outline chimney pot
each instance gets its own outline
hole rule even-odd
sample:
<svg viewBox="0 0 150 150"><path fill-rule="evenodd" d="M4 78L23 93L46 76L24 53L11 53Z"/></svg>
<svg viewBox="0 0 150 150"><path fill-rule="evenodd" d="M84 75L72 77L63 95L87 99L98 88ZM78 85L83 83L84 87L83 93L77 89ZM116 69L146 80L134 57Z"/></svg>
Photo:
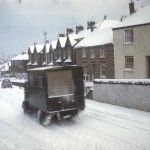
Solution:
<svg viewBox="0 0 150 150"><path fill-rule="evenodd" d="M84 27L80 25L78 26L76 26L76 34L81 31L84 30Z"/></svg>
<svg viewBox="0 0 150 150"><path fill-rule="evenodd" d="M87 21L87 29L91 29L91 33L94 29L95 25L95 21Z"/></svg>
<svg viewBox="0 0 150 150"><path fill-rule="evenodd" d="M107 16L105 15L103 19L104 20L106 20Z"/></svg>
<svg viewBox="0 0 150 150"><path fill-rule="evenodd" d="M135 12L134 3L133 1L132 3L132 0L131 1L129 4L129 7L130 15Z"/></svg>
<svg viewBox="0 0 150 150"><path fill-rule="evenodd" d="M59 37L65 37L65 34L59 34Z"/></svg>
<svg viewBox="0 0 150 150"><path fill-rule="evenodd" d="M34 41L34 46L37 45L36 41L35 43Z"/></svg>
<svg viewBox="0 0 150 150"><path fill-rule="evenodd" d="M73 33L74 32L72 28L66 28L66 33L67 35Z"/></svg>

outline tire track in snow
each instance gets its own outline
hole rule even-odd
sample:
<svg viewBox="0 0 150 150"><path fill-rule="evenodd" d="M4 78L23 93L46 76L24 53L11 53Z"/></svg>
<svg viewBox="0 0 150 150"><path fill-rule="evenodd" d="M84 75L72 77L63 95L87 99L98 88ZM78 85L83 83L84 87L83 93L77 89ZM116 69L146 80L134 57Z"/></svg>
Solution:
<svg viewBox="0 0 150 150"><path fill-rule="evenodd" d="M119 118L125 120L126 120L140 124L147 125L145 126L150 126L150 123L146 123L138 121L131 119L129 119L129 118L117 115L113 115L109 113L102 112L97 110L92 110L94 109L87 108L87 110L89 110L93 111L97 113L100 113L106 115L110 117L111 116L115 118Z"/></svg>
<svg viewBox="0 0 150 150"><path fill-rule="evenodd" d="M109 123L105 120L103 119L107 118L106 117L112 118L110 117L115 118L114 121L111 122L113 125L116 125L125 129L131 130L135 129L135 128L140 130L144 132L149 132L150 134L150 127L149 129L150 124L149 123L145 123L138 121L133 120L126 117L119 116L117 115L113 115L108 113L104 113L100 111L97 111L92 109L88 109L88 111L92 111L96 113L97 116L94 116L92 113L92 117L99 119L100 118L98 117L103 115L99 115L98 113L102 113L105 117L106 116L105 118L100 120L104 121L102 122ZM126 127L122 125L119 124L122 124L120 120L119 119L120 119L125 122L129 123L131 122L135 124L136 125L132 126L129 124L128 123L128 127ZM145 127L140 127L142 126L141 125L146 127L144 128ZM118 123L117 119L118 120L120 121ZM110 119L108 120L110 121ZM138 125L140 126L137 126Z"/></svg>
<svg viewBox="0 0 150 150"><path fill-rule="evenodd" d="M123 144L123 143L127 145L131 148L132 146L133 149L140 150L138 149L142 150L144 148L139 146L138 146L124 140L111 135L101 131L95 129L88 126L84 123L82 122L83 123L79 122L77 123L80 124L83 126L84 126L92 131L96 134L99 135L103 135L105 139L106 138L107 139L108 138L112 140L113 139L117 141L118 141Z"/></svg>

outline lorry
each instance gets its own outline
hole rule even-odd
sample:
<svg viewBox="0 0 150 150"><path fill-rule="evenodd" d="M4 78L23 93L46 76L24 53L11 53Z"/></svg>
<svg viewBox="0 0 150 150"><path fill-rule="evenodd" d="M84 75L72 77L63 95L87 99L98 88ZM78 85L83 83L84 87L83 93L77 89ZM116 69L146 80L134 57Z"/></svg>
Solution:
<svg viewBox="0 0 150 150"><path fill-rule="evenodd" d="M55 118L59 120L66 118L71 118L75 116L82 110L84 110L85 106L84 93L83 67L82 66L78 66L72 65L74 66L60 66L44 67L29 69L27 71L27 81L25 84L25 93L24 100L22 103L22 107L25 113L29 113L36 112L38 117L38 120L41 125L46 125L50 123L53 118Z"/></svg>

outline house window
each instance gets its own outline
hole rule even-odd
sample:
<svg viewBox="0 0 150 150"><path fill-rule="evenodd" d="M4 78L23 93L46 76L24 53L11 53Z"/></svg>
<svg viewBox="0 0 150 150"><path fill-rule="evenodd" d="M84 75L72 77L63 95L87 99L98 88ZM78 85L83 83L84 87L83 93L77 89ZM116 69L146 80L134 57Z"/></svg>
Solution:
<svg viewBox="0 0 150 150"><path fill-rule="evenodd" d="M87 79L87 66L84 66L84 78L86 82Z"/></svg>
<svg viewBox="0 0 150 150"><path fill-rule="evenodd" d="M130 30L125 30L125 44L133 43L133 29L128 29Z"/></svg>
<svg viewBox="0 0 150 150"><path fill-rule="evenodd" d="M100 58L105 58L105 49L101 48L100 51Z"/></svg>
<svg viewBox="0 0 150 150"><path fill-rule="evenodd" d="M95 58L95 50L93 49L91 49L91 58Z"/></svg>
<svg viewBox="0 0 150 150"><path fill-rule="evenodd" d="M72 50L68 49L68 57L71 58L71 51Z"/></svg>
<svg viewBox="0 0 150 150"><path fill-rule="evenodd" d="M87 66L84 66L84 75L87 75Z"/></svg>
<svg viewBox="0 0 150 150"><path fill-rule="evenodd" d="M134 61L133 56L125 56L125 68L129 69L133 69L134 65Z"/></svg>
<svg viewBox="0 0 150 150"><path fill-rule="evenodd" d="M66 59L66 51L68 50L64 49L63 50L63 58Z"/></svg>
<svg viewBox="0 0 150 150"><path fill-rule="evenodd" d="M86 58L86 49L84 47L82 50L82 57L85 58Z"/></svg>
<svg viewBox="0 0 150 150"><path fill-rule="evenodd" d="M51 62L53 62L53 56L54 58L53 54L54 55L52 51L51 52Z"/></svg>
<svg viewBox="0 0 150 150"><path fill-rule="evenodd" d="M100 64L100 78L106 78L106 65L107 64L104 63Z"/></svg>

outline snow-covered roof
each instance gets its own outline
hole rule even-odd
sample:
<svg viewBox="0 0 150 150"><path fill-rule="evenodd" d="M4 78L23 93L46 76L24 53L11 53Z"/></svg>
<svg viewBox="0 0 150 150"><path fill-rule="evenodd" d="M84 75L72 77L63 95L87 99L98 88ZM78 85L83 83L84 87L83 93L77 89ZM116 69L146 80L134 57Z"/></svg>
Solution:
<svg viewBox="0 0 150 150"><path fill-rule="evenodd" d="M26 64L28 65L32 65L31 61L30 61Z"/></svg>
<svg viewBox="0 0 150 150"><path fill-rule="evenodd" d="M59 37L58 39L60 42L61 48L64 48L66 43L67 37Z"/></svg>
<svg viewBox="0 0 150 150"><path fill-rule="evenodd" d="M38 65L37 61L32 64L34 66Z"/></svg>
<svg viewBox="0 0 150 150"><path fill-rule="evenodd" d="M42 71L46 70L51 69L55 68L53 69L62 68L62 66L49 66L47 67L41 67L30 69L27 70L30 71L39 71L42 70L40 71L44 70Z"/></svg>
<svg viewBox="0 0 150 150"><path fill-rule="evenodd" d="M46 61L45 60L42 64L42 65L46 65Z"/></svg>
<svg viewBox="0 0 150 150"><path fill-rule="evenodd" d="M5 63L0 65L0 71L9 71L9 67L11 64L11 62L7 62Z"/></svg>
<svg viewBox="0 0 150 150"><path fill-rule="evenodd" d="M68 63L72 62L72 61L70 57L68 58L63 62Z"/></svg>
<svg viewBox="0 0 150 150"><path fill-rule="evenodd" d="M81 41L75 46L75 48L88 47L102 45L110 43L113 43L113 33L111 28L116 25L120 23L120 21L116 20L104 20L100 22L95 25L95 28L92 33L90 30L90 33Z"/></svg>
<svg viewBox="0 0 150 150"><path fill-rule="evenodd" d="M53 40L52 42L51 40L51 45L53 50L56 49L57 41L58 40Z"/></svg>
<svg viewBox="0 0 150 150"><path fill-rule="evenodd" d="M77 38L77 34L73 33L74 34L69 34L68 37L70 41L72 47L73 46L78 42L75 40Z"/></svg>
<svg viewBox="0 0 150 150"><path fill-rule="evenodd" d="M49 53L50 47L50 43L47 43L46 46L46 52Z"/></svg>
<svg viewBox="0 0 150 150"><path fill-rule="evenodd" d="M43 50L44 46L44 44L36 44L35 47L37 51L37 53L41 52Z"/></svg>
<svg viewBox="0 0 150 150"><path fill-rule="evenodd" d="M19 55L18 55L15 57L10 60L28 60L29 58L28 59L28 54L21 54Z"/></svg>
<svg viewBox="0 0 150 150"><path fill-rule="evenodd" d="M29 46L30 52L33 53L34 51L34 46Z"/></svg>
<svg viewBox="0 0 150 150"><path fill-rule="evenodd" d="M107 28L111 28L115 26L121 22L117 20L104 20L100 22L95 25L96 27L97 28L102 29Z"/></svg>
<svg viewBox="0 0 150 150"><path fill-rule="evenodd" d="M53 66L54 64L55 63L51 62L47 65L49 66Z"/></svg>
<svg viewBox="0 0 150 150"><path fill-rule="evenodd" d="M76 39L81 39L85 37L90 33L91 33L91 30L89 28L88 30L84 30L80 31L79 32L76 37Z"/></svg>
<svg viewBox="0 0 150 150"><path fill-rule="evenodd" d="M55 61L58 63L62 62L62 61L60 57Z"/></svg>
<svg viewBox="0 0 150 150"><path fill-rule="evenodd" d="M134 13L129 16L125 19L119 24L114 27L113 29L128 27L130 26L141 25L145 24L150 23L150 5L146 6L142 8L141 7Z"/></svg>
<svg viewBox="0 0 150 150"><path fill-rule="evenodd" d="M108 28L103 28L105 29L96 29L87 36L80 42L75 46L75 48L88 47L102 45L110 43L113 43L113 34L112 29Z"/></svg>

